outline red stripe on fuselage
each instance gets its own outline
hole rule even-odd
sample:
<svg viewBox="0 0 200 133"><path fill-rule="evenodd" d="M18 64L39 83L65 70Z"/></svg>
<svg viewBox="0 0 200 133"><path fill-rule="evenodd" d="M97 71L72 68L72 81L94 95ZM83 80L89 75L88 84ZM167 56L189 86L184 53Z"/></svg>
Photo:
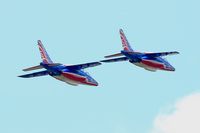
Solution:
<svg viewBox="0 0 200 133"><path fill-rule="evenodd" d="M67 72L63 72L62 75L67 78L71 80L73 80L77 82L81 82L79 83L90 85L96 86L99 85L91 82L88 82L87 78L83 76L76 74Z"/></svg>
<svg viewBox="0 0 200 133"><path fill-rule="evenodd" d="M86 78L82 76L79 76L79 75L67 72L63 72L65 73L62 73L63 76L71 80L78 81L78 82L82 82L86 80Z"/></svg>
<svg viewBox="0 0 200 133"><path fill-rule="evenodd" d="M153 68L164 69L165 65L161 63L159 63L155 61L151 60L153 61L149 60L142 60L141 63L143 63L143 64Z"/></svg>

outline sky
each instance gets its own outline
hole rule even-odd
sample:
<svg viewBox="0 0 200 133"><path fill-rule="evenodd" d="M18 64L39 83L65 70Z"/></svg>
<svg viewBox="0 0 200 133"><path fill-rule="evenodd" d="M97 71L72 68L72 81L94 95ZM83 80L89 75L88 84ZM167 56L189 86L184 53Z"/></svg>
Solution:
<svg viewBox="0 0 200 133"><path fill-rule="evenodd" d="M199 116L198 111L200 107L197 101L200 99L199 90L199 73L200 61L198 61L200 56L200 39L199 41L200 27L199 8L200 2L197 0L139 0L125 0L121 1L117 0L103 0L99 1L85 0L75 0L71 1L67 0L59 0L55 1L49 0L38 0L30 1L20 0L16 1L12 0L0 1L0 20L1 51L0 53L1 63L0 106L0 132L5 133L64 133L68 132L73 133L131 133L135 132L142 133L173 133L188 132L193 133L200 132L200 130L197 125ZM53 61L65 64L77 64L101 60L106 55L119 52L122 48L119 33L119 28L123 29L133 49L141 51L161 52L166 51L180 51L179 55L166 57L169 62L176 68L175 72L158 71L154 73L135 66L127 62L106 64L86 70L100 83L98 87L85 86L81 85L76 87L63 83L48 76L39 78L25 79L18 78L17 76L23 74L22 69L30 66L37 65L41 61L39 51L37 45L37 40L41 39ZM182 122L190 120L187 124ZM193 107L190 103L194 103Z"/></svg>

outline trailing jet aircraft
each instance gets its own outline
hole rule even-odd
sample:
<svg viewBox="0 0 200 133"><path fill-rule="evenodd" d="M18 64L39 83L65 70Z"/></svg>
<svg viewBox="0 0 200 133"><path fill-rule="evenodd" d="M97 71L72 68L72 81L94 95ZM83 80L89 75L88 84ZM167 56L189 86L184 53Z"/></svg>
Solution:
<svg viewBox="0 0 200 133"><path fill-rule="evenodd" d="M163 58L161 57L164 56L178 54L180 53L176 51L170 52L165 52L153 53L137 52L133 50L129 44L129 43L122 29L120 29L120 37L122 42L123 50L119 53L107 56L105 56L105 58L109 58L114 57L123 56L123 57L108 59L100 61L103 62L115 62L124 61L128 61L133 64L135 65L143 68L150 71L162 70L169 71L175 71L175 68L171 65Z"/></svg>
<svg viewBox="0 0 200 133"><path fill-rule="evenodd" d="M53 63L40 40L38 40L38 44L42 60L42 61L39 65L24 69L22 70L24 71L28 71L40 69L44 68L46 70L29 74L18 76L24 78L29 78L41 76L49 75L61 81L68 83L68 84L76 86L80 84L95 86L98 86L98 83L86 72L83 69L100 65L102 64L99 62L94 62L82 64L74 65L65 65L58 63Z"/></svg>

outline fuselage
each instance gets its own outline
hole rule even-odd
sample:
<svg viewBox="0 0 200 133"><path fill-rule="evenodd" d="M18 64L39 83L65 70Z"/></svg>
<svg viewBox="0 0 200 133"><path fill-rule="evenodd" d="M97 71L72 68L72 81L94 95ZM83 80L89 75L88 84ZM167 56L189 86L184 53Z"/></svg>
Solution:
<svg viewBox="0 0 200 133"><path fill-rule="evenodd" d="M162 70L169 71L175 71L175 68L171 65L170 65L168 61L167 61L161 57L152 57L148 56L144 53L137 52L134 54L129 53L124 51L121 51L122 54L126 56L129 60L129 62L135 65L143 68L150 71Z"/></svg>
<svg viewBox="0 0 200 133"><path fill-rule="evenodd" d="M97 80L96 82L87 72L86 72L82 70L71 69L67 68L68 67L64 65L54 66L50 66L43 64L42 64L44 68L48 70L49 71L49 75L59 80L67 83L71 85L77 86L77 85L81 84L85 85L98 86Z"/></svg>

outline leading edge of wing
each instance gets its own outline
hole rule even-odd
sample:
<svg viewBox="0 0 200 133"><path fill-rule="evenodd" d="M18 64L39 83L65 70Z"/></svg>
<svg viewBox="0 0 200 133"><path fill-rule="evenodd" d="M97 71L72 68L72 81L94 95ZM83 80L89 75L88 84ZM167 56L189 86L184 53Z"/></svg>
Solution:
<svg viewBox="0 0 200 133"><path fill-rule="evenodd" d="M102 64L99 62L92 62L90 63L86 63L82 64L72 65L66 66L67 68L72 69L83 69L91 67L94 67Z"/></svg>
<svg viewBox="0 0 200 133"><path fill-rule="evenodd" d="M123 61L127 61L129 59L126 57L119 57L121 58L116 58L104 60L99 61L102 62L109 63L112 62L116 62Z"/></svg>

